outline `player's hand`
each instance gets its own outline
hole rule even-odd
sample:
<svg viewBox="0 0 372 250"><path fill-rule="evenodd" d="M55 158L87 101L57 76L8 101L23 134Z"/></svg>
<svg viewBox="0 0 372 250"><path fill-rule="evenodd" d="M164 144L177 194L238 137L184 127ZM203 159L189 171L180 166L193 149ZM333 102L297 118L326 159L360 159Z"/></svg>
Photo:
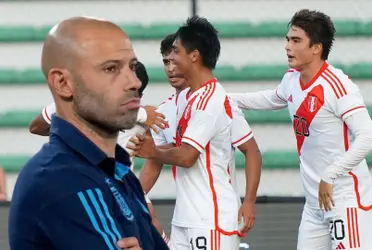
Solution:
<svg viewBox="0 0 372 250"><path fill-rule="evenodd" d="M126 237L128 238L123 238L118 241L117 244L118 247L123 250L142 250L142 249L139 244L138 240L134 237Z"/></svg>
<svg viewBox="0 0 372 250"><path fill-rule="evenodd" d="M140 134L135 135L137 136L132 137L129 141L130 143L127 144L127 148L132 150L130 156L136 156L141 158L145 158L149 159L153 157L156 153L156 147L152 138L153 137Z"/></svg>
<svg viewBox="0 0 372 250"><path fill-rule="evenodd" d="M254 201L244 200L239 210L238 215L239 216L238 223L241 223L243 217L243 222L244 222L243 226L239 229L239 231L241 234L245 234L250 230L252 229L255 223L256 215L255 203Z"/></svg>
<svg viewBox="0 0 372 250"><path fill-rule="evenodd" d="M155 133L159 133L159 132L158 128L163 129L167 128L168 126L168 122L164 119L166 119L164 115L160 113L156 112L156 110L157 108L153 106L144 106L144 108L146 111L147 115L147 119L144 124L151 128Z"/></svg>
<svg viewBox="0 0 372 250"><path fill-rule="evenodd" d="M325 209L327 212L332 210L332 205L334 208L335 204L333 198L333 184L328 183L322 180L321 181L319 185L319 206L321 209Z"/></svg>

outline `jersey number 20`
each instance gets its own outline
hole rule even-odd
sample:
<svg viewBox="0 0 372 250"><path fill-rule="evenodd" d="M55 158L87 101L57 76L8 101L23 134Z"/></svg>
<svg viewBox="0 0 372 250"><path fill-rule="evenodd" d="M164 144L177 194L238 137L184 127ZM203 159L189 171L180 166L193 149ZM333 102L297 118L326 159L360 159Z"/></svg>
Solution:
<svg viewBox="0 0 372 250"><path fill-rule="evenodd" d="M296 135L301 136L309 137L309 126L307 120L303 117L299 117L301 116L294 115L293 124Z"/></svg>

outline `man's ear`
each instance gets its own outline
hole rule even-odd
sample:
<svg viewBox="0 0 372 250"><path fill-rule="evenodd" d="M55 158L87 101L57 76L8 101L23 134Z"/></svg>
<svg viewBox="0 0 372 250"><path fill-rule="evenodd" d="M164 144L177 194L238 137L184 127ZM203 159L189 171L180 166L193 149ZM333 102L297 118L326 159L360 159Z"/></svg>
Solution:
<svg viewBox="0 0 372 250"><path fill-rule="evenodd" d="M72 79L70 72L66 69L65 69L54 68L49 71L47 79L48 83L48 84L55 94L63 98L67 99L71 98L73 94Z"/></svg>
<svg viewBox="0 0 372 250"><path fill-rule="evenodd" d="M312 48L314 56L315 55L321 54L323 49L323 45L320 43L316 44L313 44Z"/></svg>
<svg viewBox="0 0 372 250"><path fill-rule="evenodd" d="M195 51L190 52L189 56L190 56L191 61L194 63L199 60L200 54L198 50L193 50Z"/></svg>

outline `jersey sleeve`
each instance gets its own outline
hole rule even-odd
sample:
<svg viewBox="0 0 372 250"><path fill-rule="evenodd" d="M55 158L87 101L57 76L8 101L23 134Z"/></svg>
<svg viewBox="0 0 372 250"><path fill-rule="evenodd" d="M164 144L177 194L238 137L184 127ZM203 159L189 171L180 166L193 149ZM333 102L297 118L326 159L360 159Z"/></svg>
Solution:
<svg viewBox="0 0 372 250"><path fill-rule="evenodd" d="M248 122L247 122L243 113L238 107L236 103L234 101L230 100L231 105L232 109L233 118L232 119L231 134L231 138L232 144L234 147L238 147L243 144L249 140L253 137L253 134Z"/></svg>
<svg viewBox="0 0 372 250"><path fill-rule="evenodd" d="M155 133L152 129L151 132L151 134L153 138L154 142L156 146L159 146L167 144L167 141L163 130L159 129L159 133Z"/></svg>
<svg viewBox="0 0 372 250"><path fill-rule="evenodd" d="M143 124L146 122L147 118L147 113L144 107L140 107L138 111L137 118L137 122Z"/></svg>
<svg viewBox="0 0 372 250"><path fill-rule="evenodd" d="M118 240L122 238L122 231L118 223L112 213L104 193L98 188L93 188L81 191L74 194L70 194L62 198L43 208L41 212L42 219L41 222L41 227L51 240L53 245L60 249L79 250L83 248L93 250L106 250L119 249L116 245Z"/></svg>
<svg viewBox="0 0 372 250"><path fill-rule="evenodd" d="M333 163L326 168L323 174L322 179L329 183L333 183L335 179L352 171L361 161L365 159L372 150L372 123L371 118L366 110L360 109L364 112L358 112L348 116L345 120L347 126L351 132L354 138L352 143L347 151L342 156L337 158Z"/></svg>
<svg viewBox="0 0 372 250"><path fill-rule="evenodd" d="M341 76L339 77L334 77L335 81L333 81L332 86L335 85L332 89L334 92L333 96L331 105L335 115L339 117L344 121L351 115L361 111L365 111L366 107L363 98L357 85L350 80L347 76Z"/></svg>
<svg viewBox="0 0 372 250"><path fill-rule="evenodd" d="M142 134L146 132L146 127L142 125L137 123L132 129L128 129L123 131L120 131L119 134L118 138L117 143L118 144L128 152L131 152L131 150L127 148L127 145L130 139L136 135L138 133Z"/></svg>
<svg viewBox="0 0 372 250"><path fill-rule="evenodd" d="M185 132L182 137L182 142L190 145L197 149L199 152L203 152L207 144L220 129L223 125L221 122L217 122L225 110L224 104L224 100L227 97L221 93L217 89L218 93L213 93L210 97L207 92L204 97L203 95L193 104L195 108L191 112L189 121ZM204 105L199 105L201 103Z"/></svg>
<svg viewBox="0 0 372 250"><path fill-rule="evenodd" d="M254 110L274 110L281 109L287 107L286 87L288 83L291 72L287 72L284 76L281 82L276 89L260 91L256 92L248 93L230 93L228 94L231 99L236 102L239 107L243 109Z"/></svg>
<svg viewBox="0 0 372 250"><path fill-rule="evenodd" d="M42 116L46 123L51 124L51 119L53 114L54 115L56 111L55 103L54 102L52 103L47 106L43 108L42 112Z"/></svg>
<svg viewBox="0 0 372 250"><path fill-rule="evenodd" d="M167 144L166 136L165 135L163 129L158 128L159 133L155 133L152 129L150 130L155 144L157 146L163 145ZM164 112L163 110L165 106L160 104L156 112L164 114ZM167 117L166 118L167 120ZM169 123L169 120L168 121Z"/></svg>

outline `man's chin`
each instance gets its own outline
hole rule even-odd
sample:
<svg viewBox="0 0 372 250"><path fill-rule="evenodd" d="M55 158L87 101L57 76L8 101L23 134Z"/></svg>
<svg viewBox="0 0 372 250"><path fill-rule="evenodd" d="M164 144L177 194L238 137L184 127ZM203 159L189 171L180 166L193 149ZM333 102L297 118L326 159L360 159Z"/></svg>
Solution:
<svg viewBox="0 0 372 250"><path fill-rule="evenodd" d="M127 116L123 119L120 121L119 126L121 131L131 129L137 124L137 112L133 113L130 117L128 113Z"/></svg>
<svg viewBox="0 0 372 250"><path fill-rule="evenodd" d="M183 83L182 82L178 82L172 83L173 82L170 83L173 88L177 88L177 89L181 87Z"/></svg>

